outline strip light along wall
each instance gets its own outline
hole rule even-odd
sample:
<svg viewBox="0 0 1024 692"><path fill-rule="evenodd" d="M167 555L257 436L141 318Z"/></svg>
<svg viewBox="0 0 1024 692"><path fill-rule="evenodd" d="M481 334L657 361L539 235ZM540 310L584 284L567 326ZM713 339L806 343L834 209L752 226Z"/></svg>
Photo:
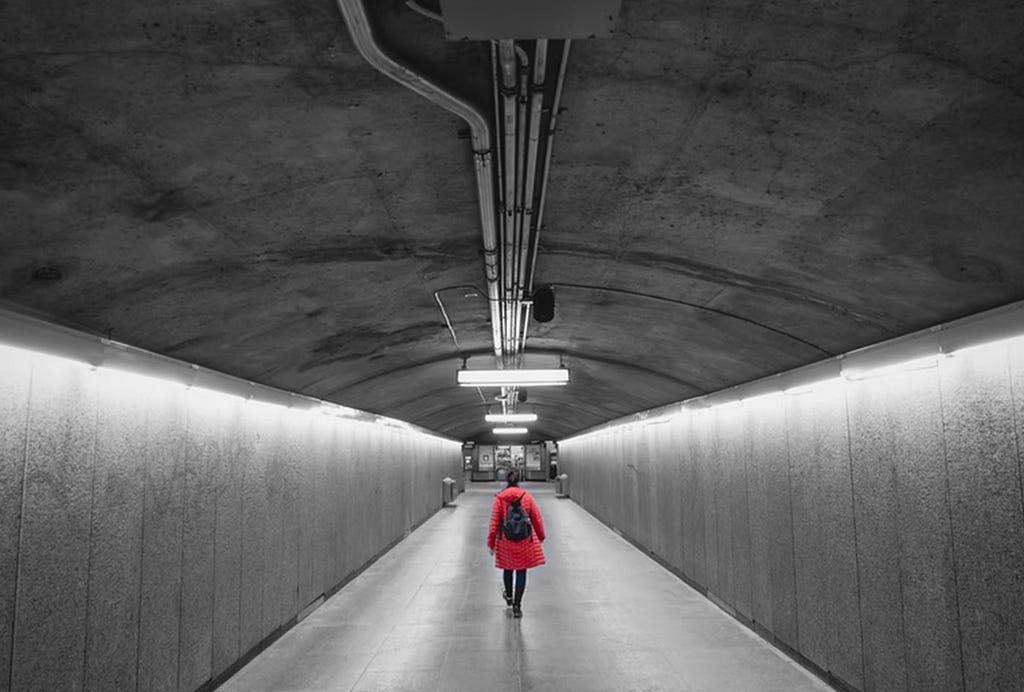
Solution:
<svg viewBox="0 0 1024 692"><path fill-rule="evenodd" d="M656 409L640 412L590 429L570 439L575 440L608 431L618 431L636 421L661 414L695 416L699 417L743 404L768 404L781 401L783 397L825 392L834 388L836 393L855 382L936 367L944 359L988 350L1017 349L1024 351L1024 300L859 349L805 366Z"/></svg>
<svg viewBox="0 0 1024 692"><path fill-rule="evenodd" d="M871 369L855 368L843 369L843 377L850 380L865 380L905 372L936 367L938 363L939 356L931 355L921 358L917 358Z"/></svg>
<svg viewBox="0 0 1024 692"><path fill-rule="evenodd" d="M0 368L30 368L55 363L77 365L101 378L97 385L122 388L141 388L147 392L160 385L181 389L188 397L213 404L230 405L242 403L250 406L303 414L322 413L371 424L404 429L415 433L456 442L437 433L400 420L378 415L249 381L131 346L7 310L0 310Z"/></svg>
<svg viewBox="0 0 1024 692"><path fill-rule="evenodd" d="M491 423L529 423L537 421L538 417L536 413L511 413L507 414L485 414L485 421Z"/></svg>
<svg viewBox="0 0 1024 692"><path fill-rule="evenodd" d="M475 387L530 386L563 386L569 384L569 370L565 368L553 368L549 369L475 370L461 369L457 371L457 381L460 386Z"/></svg>

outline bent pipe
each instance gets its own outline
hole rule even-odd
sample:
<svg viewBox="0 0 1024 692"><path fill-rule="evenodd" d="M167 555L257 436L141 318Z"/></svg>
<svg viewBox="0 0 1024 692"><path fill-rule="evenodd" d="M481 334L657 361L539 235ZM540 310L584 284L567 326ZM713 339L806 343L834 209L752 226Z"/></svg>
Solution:
<svg viewBox="0 0 1024 692"><path fill-rule="evenodd" d="M492 139L491 130L484 115L474 106L396 60L385 52L374 36L363 0L335 0L344 19L356 48L365 60L381 73L463 119L470 127L476 177L485 263L485 271L491 316L493 345L495 354L500 357L502 353L500 326L498 262L498 240L495 217L491 143Z"/></svg>

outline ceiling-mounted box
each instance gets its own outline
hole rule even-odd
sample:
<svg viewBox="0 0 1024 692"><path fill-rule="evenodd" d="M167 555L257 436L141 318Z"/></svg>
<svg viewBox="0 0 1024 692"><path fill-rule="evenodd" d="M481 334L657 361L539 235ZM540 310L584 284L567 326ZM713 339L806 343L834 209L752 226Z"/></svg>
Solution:
<svg viewBox="0 0 1024 692"><path fill-rule="evenodd" d="M621 6L621 0L441 0L441 8L447 40L453 41L472 40L528 39L579 39L612 37Z"/></svg>

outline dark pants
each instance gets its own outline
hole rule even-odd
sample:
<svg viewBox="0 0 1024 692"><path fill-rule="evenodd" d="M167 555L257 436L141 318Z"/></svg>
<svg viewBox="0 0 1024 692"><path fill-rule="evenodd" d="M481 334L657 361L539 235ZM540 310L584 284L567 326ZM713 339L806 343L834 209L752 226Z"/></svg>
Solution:
<svg viewBox="0 0 1024 692"><path fill-rule="evenodd" d="M515 605L517 606L521 604L523 594L525 589L527 570L523 569L515 571L516 578L515 583L515 589L513 599ZM513 570L503 570L503 577L505 594L513 594Z"/></svg>

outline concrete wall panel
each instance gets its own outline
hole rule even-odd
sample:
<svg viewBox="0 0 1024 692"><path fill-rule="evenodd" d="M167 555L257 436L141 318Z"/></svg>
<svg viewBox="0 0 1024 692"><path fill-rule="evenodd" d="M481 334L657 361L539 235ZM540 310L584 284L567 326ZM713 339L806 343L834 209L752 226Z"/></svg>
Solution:
<svg viewBox="0 0 1024 692"><path fill-rule="evenodd" d="M821 668L828 670L828 590L825 536L826 520L822 490L824 481L815 418L821 397L812 395L787 398L787 419L794 546L794 560L797 607L798 650Z"/></svg>
<svg viewBox="0 0 1024 692"><path fill-rule="evenodd" d="M156 399L150 399L147 405L146 462L144 471L143 534L139 611L139 648L138 689L156 692L172 692L177 689L178 671L180 616L182 605L182 543L184 500L183 491L187 426L183 391Z"/></svg>
<svg viewBox="0 0 1024 692"><path fill-rule="evenodd" d="M844 388L838 386L822 393L825 401L819 408L814 420L814 452L820 460L822 485L820 492L824 532L823 538L827 604L827 637L829 672L855 688L862 688L863 678L859 591L850 448L847 408Z"/></svg>
<svg viewBox="0 0 1024 692"><path fill-rule="evenodd" d="M241 422L237 450L239 466L242 515L240 548L241 554L240 579L239 648L243 652L258 644L264 633L263 602L264 590L267 526L270 521L267 477L268 447L273 442L272 435L263 434L262 430L268 428L273 431L272 421L262 423L250 416Z"/></svg>
<svg viewBox="0 0 1024 692"><path fill-rule="evenodd" d="M901 585L904 643L903 649L909 690L961 689L962 670L948 481L937 376L924 371L914 379L915 398L899 409L901 430L894 454L898 489Z"/></svg>
<svg viewBox="0 0 1024 692"><path fill-rule="evenodd" d="M92 522L91 528L85 687L94 690L122 690L135 688L137 683L139 636L139 613L145 484L143 469L147 451L146 402L149 397L163 392L144 391L137 386L123 385L120 377L100 372L94 377L104 377L105 381L99 390L96 448L94 463ZM167 388L155 382L153 389Z"/></svg>
<svg viewBox="0 0 1024 692"><path fill-rule="evenodd" d="M297 466L299 489L298 515L299 527L298 601L300 609L304 608L319 596L322 591L317 589L316 579L317 521L317 487L319 475L320 458L305 445L301 445L300 449L303 456L303 463ZM304 432L299 426L299 421L288 418L288 430L300 440L305 439Z"/></svg>
<svg viewBox="0 0 1024 692"><path fill-rule="evenodd" d="M280 425L272 425L262 430L255 449L254 466L263 470L262 502L265 508L261 548L263 566L260 601L262 623L259 631L263 636L276 630L288 617L281 607L283 573L285 569L282 507L284 479L283 468L284 447L283 434Z"/></svg>
<svg viewBox="0 0 1024 692"><path fill-rule="evenodd" d="M704 575L704 583L710 592L720 593L717 518L716 514L717 506L718 479L720 475L720 465L714 454L713 442L714 436L714 416L709 415L700 418L694 430L693 445L694 458L700 481L703 536L702 535L703 552L701 569Z"/></svg>
<svg viewBox="0 0 1024 692"><path fill-rule="evenodd" d="M675 479L668 475L666 458L670 448L669 434L672 426L666 423L653 425L647 430L648 443L650 450L650 478L651 486L649 516L651 536L651 548L671 565L669 536L671 527L670 516L673 504L669 486Z"/></svg>
<svg viewBox="0 0 1024 692"><path fill-rule="evenodd" d="M0 427L0 495L0 690L9 684L10 676L11 652L14 630L19 543L24 485L26 431L28 424L28 408L31 373L31 360L15 351L5 351L1 357L8 359L9 367L0 369L0 421L5 421Z"/></svg>
<svg viewBox="0 0 1024 692"><path fill-rule="evenodd" d="M694 441L696 427L692 420L688 419L680 448L682 492L680 493L683 506L683 552L684 572L691 579L701 584L707 584L705 565L705 536L704 485Z"/></svg>
<svg viewBox="0 0 1024 692"><path fill-rule="evenodd" d="M750 613L759 631L797 651L844 688L872 690L1016 690L1024 676L1024 587L1024 470L1024 350L1019 341L940 358L938 368L913 370L863 381L838 380L803 395L779 395L742 406L685 414L665 424L669 433L652 437L634 420L560 443L560 465L571 476L572 497L600 517L630 515L618 486L625 467L652 468L654 483L637 485L636 502L650 506L653 527L647 546L740 615ZM630 449L630 436L643 441L636 460L617 452ZM665 454L678 456L663 469L659 463ZM678 539L661 533L666 526L678 529Z"/></svg>
<svg viewBox="0 0 1024 692"><path fill-rule="evenodd" d="M326 567L328 574L327 582L329 586L335 585L343 578L344 574L341 570L341 561L339 553L339 549L342 545L340 538L342 527L340 519L341 503L341 469L344 451L343 442L335 427L321 426L325 428L321 434L329 451L328 465L326 471L326 491L329 511L328 518L328 550L330 559Z"/></svg>
<svg viewBox="0 0 1024 692"><path fill-rule="evenodd" d="M305 448L297 432L282 421L279 427L278 445L274 447L280 449L282 456L279 465L281 484L281 512L283 551L280 560L282 568L278 602L281 623L286 622L299 613L304 605L299 598L300 551L301 534L299 506L302 501L300 489L300 469L304 461Z"/></svg>
<svg viewBox="0 0 1024 692"><path fill-rule="evenodd" d="M741 411L737 411L726 419L721 432L721 446L726 465L725 503L722 507L728 507L729 539L732 547L731 554L729 594L731 604L737 613L749 620L752 612L751 599L751 558L746 434L745 429L746 418ZM726 522L726 517L721 517L721 523Z"/></svg>
<svg viewBox="0 0 1024 692"><path fill-rule="evenodd" d="M348 553L350 540L344 528L347 524L347 488L349 483L348 470L353 463L354 445L352 433L348 430L343 431L339 430L334 433L335 440L334 444L337 450L335 460L335 472L336 476L334 496L336 529L334 545L335 545L337 578L336 583L342 579L343 575L347 574L349 569Z"/></svg>
<svg viewBox="0 0 1024 692"><path fill-rule="evenodd" d="M742 414L738 409L727 409L723 415L714 417L711 429L710 459L714 504L715 541L717 546L717 562L718 584L716 594L723 602L731 606L735 607L735 586L733 528L734 516L732 484L741 482L733 477L733 468L736 462L734 451L728 438L728 430L735 425L735 420Z"/></svg>
<svg viewBox="0 0 1024 692"><path fill-rule="evenodd" d="M785 409L780 405L767 408L763 415L752 421L752 460L760 466L765 476L765 488L768 511L767 523L769 535L768 557L769 562L770 606L774 634L783 642L795 649L800 645L798 635L795 534L787 425Z"/></svg>
<svg viewBox="0 0 1024 692"><path fill-rule="evenodd" d="M322 417L163 382L33 354L14 356L0 356L0 644L0 689L192 691L209 685L252 647L299 614L300 507L313 511L312 585L317 594L327 591L439 507L441 475L458 476L461 466L458 444L395 427L335 418L314 434L311 425L322 425ZM363 429L365 455L362 464L343 469L336 460L336 446L357 426ZM344 524L334 490L346 484L354 490L352 522ZM360 543L360 563L343 572L337 547ZM311 491L299 485L304 473L315 480ZM372 476L379 467L389 483Z"/></svg>
<svg viewBox="0 0 1024 692"><path fill-rule="evenodd" d="M651 460L653 431L650 425L643 424L635 437L636 445L634 484L634 495L632 505L634 510L632 515L636 540L645 545L651 545L652 535L651 525L652 515L651 506L653 495L653 486L651 482L652 466Z"/></svg>
<svg viewBox="0 0 1024 692"><path fill-rule="evenodd" d="M769 520L773 516L769 493L771 474L768 465L768 457L759 441L764 439L763 422L772 409L763 404L756 409L745 407L743 414L746 418L745 427L748 437L745 451L748 480L748 498L750 554L751 619L760 628L773 631L771 573L771 548L773 537ZM788 518L788 476L784 506ZM791 530L787 525L786 532L791 536Z"/></svg>
<svg viewBox="0 0 1024 692"><path fill-rule="evenodd" d="M941 366L942 405L948 468L965 687L969 689L1011 689L1024 679L1024 583L1021 567L1024 563L1024 524L1014 409L1009 378L1009 363L1006 349L992 349L984 357L944 359Z"/></svg>
<svg viewBox="0 0 1024 692"><path fill-rule="evenodd" d="M917 383L912 376L903 378L895 388L890 381L868 380L850 387L848 395L856 525L858 529L857 561L860 586L860 606L863 635L864 689L874 690L898 683L900 689L906 686L906 671L904 663L904 624L902 614L899 521L899 496L897 484L896 459L906 451L905 442L913 437L913 431L900 424L908 419L893 415L901 409L912 410L919 389L910 386Z"/></svg>
<svg viewBox="0 0 1024 692"><path fill-rule="evenodd" d="M193 396L187 422L188 430L185 459L183 530L182 537L179 689L183 692L193 690L210 678L213 646L214 575L217 491L217 455L216 420L223 403Z"/></svg>
<svg viewBox="0 0 1024 692"><path fill-rule="evenodd" d="M244 416L254 414L248 409L262 405L247 402L241 406L221 413L191 427L214 467L214 502L215 512L213 597L212 675L217 676L240 656L241 572L242 567L241 544L242 510L242 456L244 429L243 424Z"/></svg>
<svg viewBox="0 0 1024 692"><path fill-rule="evenodd" d="M86 636L89 544L97 400L89 379L95 375L79 365L51 364L33 369L26 448L21 546L19 551L17 593L11 677L13 689L80 689L84 681Z"/></svg>

